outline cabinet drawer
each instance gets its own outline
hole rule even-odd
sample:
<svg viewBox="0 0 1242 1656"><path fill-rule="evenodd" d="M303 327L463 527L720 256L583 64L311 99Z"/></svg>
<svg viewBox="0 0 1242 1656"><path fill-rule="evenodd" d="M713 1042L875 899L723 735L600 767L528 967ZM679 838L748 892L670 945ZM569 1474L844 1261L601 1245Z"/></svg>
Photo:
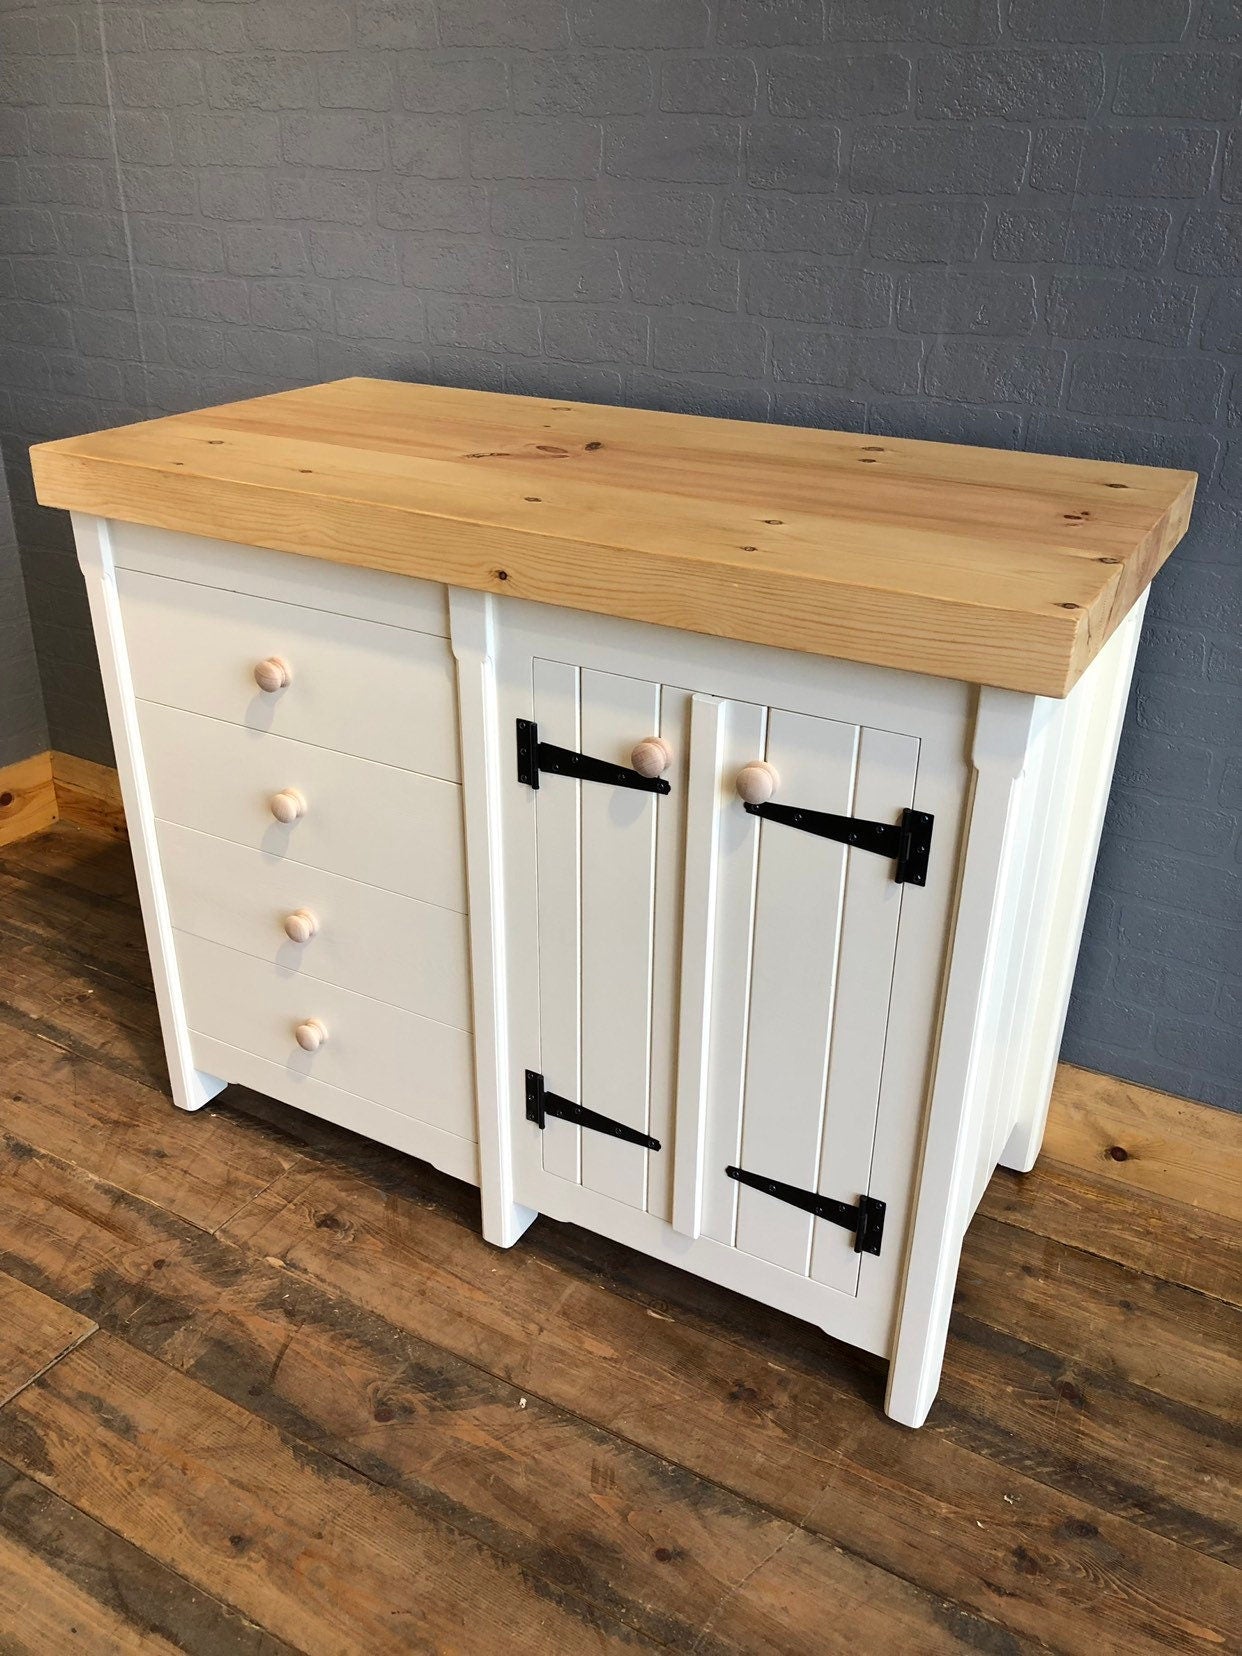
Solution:
<svg viewBox="0 0 1242 1656"><path fill-rule="evenodd" d="M368 620L122 568L116 576L136 695L140 698L456 782L460 775L454 668L451 648L446 639ZM270 659L286 665L290 680L285 687L265 692L255 681L255 667Z"/></svg>
<svg viewBox="0 0 1242 1656"><path fill-rule="evenodd" d="M342 565L314 556L306 556L115 520L108 525L116 569L143 572L185 582L296 603L307 608L366 619L427 634L448 637L447 589L438 582L356 565Z"/></svg>
<svg viewBox="0 0 1242 1656"><path fill-rule="evenodd" d="M156 818L269 853L271 857L324 870L461 912L466 910L460 786L150 702L139 702L138 713L145 762ZM288 826L274 821L269 803L275 792L295 787L307 800L305 816Z"/></svg>
<svg viewBox="0 0 1242 1656"><path fill-rule="evenodd" d="M178 929L252 955L296 977L325 981L466 1031L472 1026L466 920L462 914L162 821L158 826L160 856L172 923ZM285 917L296 911L310 913L316 928L307 942L292 941L284 931Z"/></svg>
<svg viewBox="0 0 1242 1656"><path fill-rule="evenodd" d="M471 1041L467 1033L323 982L312 982L269 961L260 960L184 932L176 932L175 946L190 1033L233 1046L299 1076L309 1077L464 1138L476 1139ZM311 1018L319 1021L328 1036L317 1052L304 1051L294 1036L295 1026Z"/></svg>

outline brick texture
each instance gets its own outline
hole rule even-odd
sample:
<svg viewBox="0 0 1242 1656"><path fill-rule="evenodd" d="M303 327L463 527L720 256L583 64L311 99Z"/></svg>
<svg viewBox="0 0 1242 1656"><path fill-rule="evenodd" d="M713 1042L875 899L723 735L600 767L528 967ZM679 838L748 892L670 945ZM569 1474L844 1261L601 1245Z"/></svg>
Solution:
<svg viewBox="0 0 1242 1656"><path fill-rule="evenodd" d="M3 473L0 473L0 768L45 750L48 745L48 728L18 548Z"/></svg>
<svg viewBox="0 0 1242 1656"><path fill-rule="evenodd" d="M110 756L97 668L66 520L34 505L24 454L30 441L354 372L1192 467L1203 474L1192 534L1154 589L1064 1048L1067 1058L1242 1109L1237 1022L1242 999L1242 396L1242 15L1235 0L166 0L3 0L0 27L0 425L27 597L0 527L0 756L46 741L29 640L32 625L53 743L93 759Z"/></svg>

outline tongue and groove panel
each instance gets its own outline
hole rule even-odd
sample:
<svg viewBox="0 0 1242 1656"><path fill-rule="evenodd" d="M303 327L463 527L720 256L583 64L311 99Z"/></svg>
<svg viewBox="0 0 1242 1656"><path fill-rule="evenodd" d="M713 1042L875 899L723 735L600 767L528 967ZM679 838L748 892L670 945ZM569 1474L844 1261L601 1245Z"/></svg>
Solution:
<svg viewBox="0 0 1242 1656"><path fill-rule="evenodd" d="M733 788L738 770L762 757L779 773L777 797L803 809L896 822L914 799L919 747L915 737L796 712L728 700L719 704L723 723L714 812L695 818L694 835L713 835L717 870L706 1002L709 1023L701 1188L702 1234L759 1260L849 1294L857 1292L859 1262L849 1230L726 1174L728 1166L851 1206L868 1192L903 891L889 858L747 813ZM660 1143L659 1151L562 1119L545 1120L543 1170L635 1209L670 1217L678 1147L673 1129L683 862L713 849L685 839L690 692L546 659L534 664L534 707L540 740L624 766L636 740L659 733L673 749L667 796L562 776L547 777L536 798L542 1071L547 1090Z"/></svg>

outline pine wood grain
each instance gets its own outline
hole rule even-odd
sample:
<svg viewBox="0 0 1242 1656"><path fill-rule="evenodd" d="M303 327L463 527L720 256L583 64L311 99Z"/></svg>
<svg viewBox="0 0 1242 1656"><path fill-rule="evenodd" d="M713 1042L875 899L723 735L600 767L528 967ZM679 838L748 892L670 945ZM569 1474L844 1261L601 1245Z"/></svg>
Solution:
<svg viewBox="0 0 1242 1656"><path fill-rule="evenodd" d="M981 1203L979 1213L1146 1273L1242 1306L1242 1230L1237 1223L1204 1207L1193 1207L1093 1172L1086 1173L1049 1156L1040 1161L1038 1178L997 1171Z"/></svg>
<svg viewBox="0 0 1242 1656"><path fill-rule="evenodd" d="M10 1173L0 1155L0 1252L116 1333L321 1449L461 1523L477 1526L532 1574L568 1573L574 1591L600 1597L631 1626L668 1635L671 1617L714 1601L709 1586L766 1533L772 1514L928 1586L1038 1642L1059 1628L1068 1646L1096 1596L1091 1549L1107 1546L1118 1597L1115 1621L1127 1649L1197 1649L1220 1619L1230 1576L1087 1502L1052 1495L1028 1470L998 1471L983 1453L940 1433L894 1434L867 1394L868 1373L838 1347L791 1348L784 1318L753 1350L693 1318L599 1289L608 1314L565 1382L578 1407L564 1411L526 1385L510 1393L397 1324L423 1324L424 1279L401 1252L408 1303L371 1313L338 1281L331 1293L259 1259L244 1267L224 1241L192 1233L163 1214L47 1157L29 1155ZM818 1628L826 1608L799 1568L817 1544L799 1539L735 1589L737 1629L764 1631L764 1608L751 1596L782 1580L799 1601L782 1612L795 1649L802 1627ZM632 1415L594 1434L579 1419L626 1396ZM859 1565L820 1562L811 1575L834 1594ZM318 1209L314 1228L337 1242L350 1234L351 1220ZM887 1582L875 1587L880 1615L892 1617L901 1603ZM3 1226L18 1184L27 1194L22 1223ZM390 1184L387 1198L397 1224L416 1221ZM759 1502L759 1514L720 1486L742 1482ZM667 1437L644 1424L661 1413L673 1420ZM556 1327L548 1329L552 1362L564 1365ZM659 1448L675 1444L682 1470L659 1458ZM1196 1620L1181 1605L1188 1582L1195 1588ZM702 1648L732 1648L726 1626ZM609 1381L623 1350L633 1374ZM522 1451L538 1445L538 1472ZM442 1210L423 1201L423 1221ZM563 1559L553 1543L569 1537Z"/></svg>
<svg viewBox="0 0 1242 1656"><path fill-rule="evenodd" d="M41 1373L93 1331L95 1324L20 1281L0 1272L0 1408Z"/></svg>
<svg viewBox="0 0 1242 1656"><path fill-rule="evenodd" d="M820 1537L531 1398L354 1306L349 1307L261 1261L247 1261L225 1242L189 1231L149 1204L124 1196L88 1174L9 1142L0 1146L0 1255L99 1318L108 1331L237 1401L241 1407L408 1499L435 1521L471 1536L547 1595L576 1604L588 1623L629 1628L639 1641L699 1646L706 1656L774 1646L807 1653L848 1647L824 1642L825 1598L850 1609L850 1626L931 1650L955 1648L969 1634L987 1644L988 1623L827 1544ZM20 1186L26 1193L22 1222L6 1225L7 1197ZM18 1449L8 1450L0 1415L0 1451L27 1468ZM727 1602L728 1622L716 1626L718 1608Z"/></svg>
<svg viewBox="0 0 1242 1656"><path fill-rule="evenodd" d="M168 1093L143 1086L25 1029L8 1027L5 1032L3 1129L17 1141L84 1167L116 1189L142 1198L202 1229L214 1230L244 1207L256 1193L303 1161L302 1153L290 1140L244 1127L229 1111L211 1106L187 1116L170 1132Z"/></svg>
<svg viewBox="0 0 1242 1656"><path fill-rule="evenodd" d="M1198 1105L1116 1078L1063 1065L1058 1075L1043 1154L1050 1159L1080 1168L1124 1191L1138 1191L1198 1208L1235 1223L1242 1221L1242 1115Z"/></svg>
<svg viewBox="0 0 1242 1656"><path fill-rule="evenodd" d="M959 1314L955 1319L935 1427L988 1460L998 1475L1007 1467L1067 1494L1182 1545L1242 1567L1242 1518L1238 1498L1242 1450L1236 1425L1121 1382L1065 1355Z"/></svg>
<svg viewBox="0 0 1242 1656"><path fill-rule="evenodd" d="M129 851L101 837L59 831L39 833L10 848L0 848L0 867L24 879L42 877L59 883L68 892L76 892L106 905L113 914L113 925L119 939L125 928L116 924L116 914L122 910L137 910L138 898Z"/></svg>
<svg viewBox="0 0 1242 1656"><path fill-rule="evenodd" d="M778 1648L810 1652L824 1649L826 1603L848 1610L851 1635L878 1643L898 1633L921 1648L938 1649L969 1633L986 1640L989 1625L835 1547L824 1539L534 1397L353 1305L343 1312L339 1300L259 1259L240 1263L228 1244L195 1237L170 1250L162 1237L159 1275L133 1267L101 1310L110 1328L138 1346L458 1527L557 1591L584 1598L646 1638L708 1653Z"/></svg>
<svg viewBox="0 0 1242 1656"><path fill-rule="evenodd" d="M984 1217L977 1217L970 1229L954 1302L959 1311L998 1326L1016 1337L1050 1344L1069 1358L1122 1383L1138 1385L1175 1403L1214 1414L1225 1422L1237 1423L1242 1397L1242 1320L1232 1305ZM997 1300L997 1283L1006 1284L1004 1301Z"/></svg>
<svg viewBox="0 0 1242 1656"><path fill-rule="evenodd" d="M146 989L152 983L150 959L141 929L117 928L110 898L105 904L84 903L82 887L0 855L0 920L39 950L54 948L58 957L77 959L86 968L118 976Z"/></svg>
<svg viewBox="0 0 1242 1656"><path fill-rule="evenodd" d="M1066 694L1179 541L1187 525L1196 477L1184 472L379 381L353 379L36 446L31 454L40 501L50 505L635 619L1055 696Z"/></svg>
<svg viewBox="0 0 1242 1656"><path fill-rule="evenodd" d="M294 1656L289 1647L143 1552L0 1460L0 1546L4 1554L0 1606L12 1605L16 1613L0 1622L5 1634L4 1650L29 1650L33 1656L60 1649L95 1651L176 1650L192 1656Z"/></svg>
<svg viewBox="0 0 1242 1656"><path fill-rule="evenodd" d="M519 1652L572 1652L651 1646L569 1596L517 1592L520 1577L492 1552L304 1443L292 1443L255 1415L109 1335L65 1359L0 1415L0 1453L31 1477L178 1571L208 1592L227 1598L263 1627L310 1653L498 1648Z"/></svg>
<svg viewBox="0 0 1242 1656"><path fill-rule="evenodd" d="M300 1173L267 1192L227 1230L324 1287L401 1322L407 1318L437 1342L556 1404L794 1518L875 1559L977 1606L1039 1638L1092 1576L1080 1540L1108 1528L1115 1570L1127 1579L1125 1619L1129 1648L1191 1648L1227 1615L1227 1577L1201 1583L1201 1617L1183 1627L1176 1611L1184 1586L1178 1553L1111 1525L1108 1514L1054 1500L1032 1479L1020 1479L1021 1516L1007 1508L988 1462L961 1442L895 1439L878 1411L879 1377L827 1342L740 1302L725 1322L720 1297L683 1291L711 1309L697 1317L674 1298L629 1298L629 1284L614 1278L565 1280L567 1263L551 1240L487 1263L482 1280L473 1278L470 1244L459 1233L442 1234L435 1210L408 1206L390 1189L380 1199L334 1173ZM635 1273L680 1295L684 1285L642 1263ZM1037 1589L1024 1579L1024 1558L1037 1551L1042 1559ZM403 1303L399 1282L419 1281L418 1298ZM599 1258L592 1240L581 1239L585 1254ZM937 1547L923 1545L929 1525Z"/></svg>
<svg viewBox="0 0 1242 1656"><path fill-rule="evenodd" d="M115 769L59 751L51 753L52 772L59 819L86 831L116 838L125 837L127 830L118 774Z"/></svg>
<svg viewBox="0 0 1242 1656"><path fill-rule="evenodd" d="M38 928L0 908L0 1027L19 1028L43 1037L66 1049L89 1057L140 1085L166 1088L167 1067L150 987L107 969L95 952L67 938L50 953Z"/></svg>
<svg viewBox="0 0 1242 1656"><path fill-rule="evenodd" d="M51 755L45 752L0 768L0 848L44 830L57 820L57 808L52 776Z"/></svg>
<svg viewBox="0 0 1242 1656"><path fill-rule="evenodd" d="M47 1651L77 1645L99 1656L119 1656L130 1651L171 1656L177 1648L158 1635L135 1627L129 1619L101 1604L77 1584L65 1580L51 1566L0 1536L0 1639L7 1656L46 1656Z"/></svg>

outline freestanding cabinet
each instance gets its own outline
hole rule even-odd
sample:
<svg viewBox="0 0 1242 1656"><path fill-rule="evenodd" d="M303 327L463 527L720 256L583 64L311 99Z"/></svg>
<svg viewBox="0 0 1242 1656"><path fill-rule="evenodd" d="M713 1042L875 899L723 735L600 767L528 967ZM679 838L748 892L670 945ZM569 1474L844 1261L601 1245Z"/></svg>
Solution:
<svg viewBox="0 0 1242 1656"><path fill-rule="evenodd" d="M538 1213L579 1223L801 1317L890 1361L887 1412L917 1426L935 1398L962 1235L995 1166L1028 1170L1037 1157L1148 583L1186 529L1194 475L353 379L35 448L39 498L72 511L100 652L176 1103L194 1109L236 1081L375 1137L481 1186L484 1235L510 1246Z"/></svg>

